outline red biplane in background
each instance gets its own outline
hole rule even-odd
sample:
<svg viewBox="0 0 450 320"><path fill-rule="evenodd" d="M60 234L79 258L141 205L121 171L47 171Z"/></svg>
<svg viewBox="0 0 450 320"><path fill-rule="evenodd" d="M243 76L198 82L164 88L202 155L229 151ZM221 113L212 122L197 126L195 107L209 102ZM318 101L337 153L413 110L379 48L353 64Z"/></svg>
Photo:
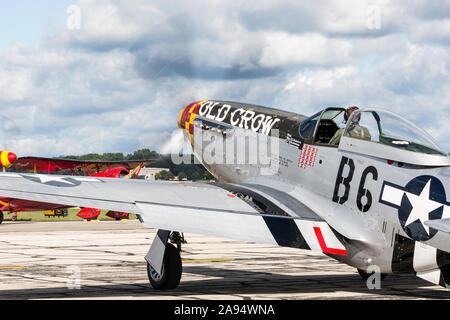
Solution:
<svg viewBox="0 0 450 320"><path fill-rule="evenodd" d="M57 172L70 172L74 175L113 178L137 178L142 167L156 161L156 159L144 160L114 161L90 161L36 157L22 157L16 160L15 155L11 153L5 159L10 161L3 163L3 152L0 157L3 166L10 168L14 171L32 171L35 173L45 173L49 174ZM0 197L0 224L3 220L3 211L7 211L14 214L13 221L17 219L18 212L27 211L45 211L46 216L66 216L68 207L54 204ZM81 208L77 215L82 218L88 220L96 220L102 210L93 208ZM109 211L106 215L117 220L128 218L128 213L123 212Z"/></svg>

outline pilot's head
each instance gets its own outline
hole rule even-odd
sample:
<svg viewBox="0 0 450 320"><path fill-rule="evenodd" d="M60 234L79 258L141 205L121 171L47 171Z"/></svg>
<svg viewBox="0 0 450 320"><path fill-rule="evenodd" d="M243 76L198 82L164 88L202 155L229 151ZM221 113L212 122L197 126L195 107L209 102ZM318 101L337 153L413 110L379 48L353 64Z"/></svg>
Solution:
<svg viewBox="0 0 450 320"><path fill-rule="evenodd" d="M347 122L349 118L354 111L358 110L360 109L356 106L352 106L348 107L344 115L344 120Z"/></svg>

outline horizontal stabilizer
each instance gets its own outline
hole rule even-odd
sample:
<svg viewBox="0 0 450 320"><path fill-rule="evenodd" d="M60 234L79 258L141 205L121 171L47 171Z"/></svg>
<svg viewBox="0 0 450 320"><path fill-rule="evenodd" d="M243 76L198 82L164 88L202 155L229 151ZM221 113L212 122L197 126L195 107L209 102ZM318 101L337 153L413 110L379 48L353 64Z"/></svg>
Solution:
<svg viewBox="0 0 450 320"><path fill-rule="evenodd" d="M448 219L443 219L429 220L424 222L424 224L432 228L446 233L450 233L450 218L446 218Z"/></svg>

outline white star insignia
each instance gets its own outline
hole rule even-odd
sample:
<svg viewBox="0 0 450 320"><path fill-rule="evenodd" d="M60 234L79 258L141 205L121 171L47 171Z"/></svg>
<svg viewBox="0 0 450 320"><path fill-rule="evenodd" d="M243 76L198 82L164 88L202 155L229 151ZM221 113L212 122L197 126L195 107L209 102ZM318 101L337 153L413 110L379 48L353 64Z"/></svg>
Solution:
<svg viewBox="0 0 450 320"><path fill-rule="evenodd" d="M431 177L423 188L419 195L414 194L392 184L385 184L382 191L381 198L381 202L392 206L396 208L400 208L402 204L403 198L406 195L412 207L409 215L403 227L405 228L418 220L421 223L429 237L430 234L430 227L423 222L425 222L430 220L429 214L437 209L443 207L442 212L442 216L440 219L450 218L450 206L446 203L441 203L430 199L430 192L432 180Z"/></svg>
<svg viewBox="0 0 450 320"><path fill-rule="evenodd" d="M425 229L429 236L429 227L423 223L429 219L429 213L443 206L443 204L437 202L430 199L430 194L431 178L425 186L421 192L418 196L411 193L404 192L412 205L412 209L405 224L405 227L418 220L419 220L422 225Z"/></svg>
<svg viewBox="0 0 450 320"><path fill-rule="evenodd" d="M75 185L75 184L71 182L64 179L64 177L59 177L48 175L39 175L38 178L40 179L41 183L53 182L57 182L69 185Z"/></svg>

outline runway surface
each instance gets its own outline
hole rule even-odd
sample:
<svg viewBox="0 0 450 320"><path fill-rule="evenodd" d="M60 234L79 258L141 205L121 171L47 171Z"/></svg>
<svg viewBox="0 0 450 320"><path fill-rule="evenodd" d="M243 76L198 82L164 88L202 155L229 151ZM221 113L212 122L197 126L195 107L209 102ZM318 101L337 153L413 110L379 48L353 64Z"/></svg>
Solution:
<svg viewBox="0 0 450 320"><path fill-rule="evenodd" d="M382 281L381 289L369 290L354 268L339 263L321 254L309 251L268 246L196 235L186 234L187 244L182 247L183 274L180 286L176 290L163 292L152 289L148 281L144 257L156 233L154 229L144 229L136 219L132 221L70 222L4 222L0 227L0 299L214 299L450 299L450 291L410 275L391 275Z"/></svg>

